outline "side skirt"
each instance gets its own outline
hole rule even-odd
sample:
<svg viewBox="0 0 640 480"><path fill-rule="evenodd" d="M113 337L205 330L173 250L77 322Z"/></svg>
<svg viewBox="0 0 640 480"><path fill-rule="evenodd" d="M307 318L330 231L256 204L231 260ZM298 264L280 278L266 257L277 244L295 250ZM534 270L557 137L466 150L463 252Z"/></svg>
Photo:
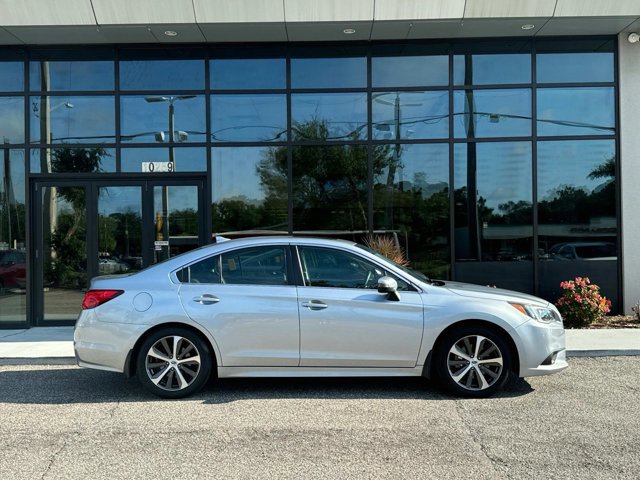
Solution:
<svg viewBox="0 0 640 480"><path fill-rule="evenodd" d="M328 368L322 367L218 367L218 378L247 377L379 377L422 376L423 366L417 366L412 368L365 368L343 367L332 367Z"/></svg>

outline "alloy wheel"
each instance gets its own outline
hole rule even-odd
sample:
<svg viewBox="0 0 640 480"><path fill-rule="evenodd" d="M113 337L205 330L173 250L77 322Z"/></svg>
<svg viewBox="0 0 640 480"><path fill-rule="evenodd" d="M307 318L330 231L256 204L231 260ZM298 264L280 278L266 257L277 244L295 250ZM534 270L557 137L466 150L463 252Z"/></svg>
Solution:
<svg viewBox="0 0 640 480"><path fill-rule="evenodd" d="M461 388L472 391L480 391L488 389L498 381L502 373L504 363L502 353L496 344L490 339L481 335L468 335L455 342L449 351L447 358L447 364L448 372L452 380Z"/></svg>
<svg viewBox="0 0 640 480"><path fill-rule="evenodd" d="M170 391L178 391L189 387L197 378L201 368L201 361L200 354L196 346L189 339L176 335L164 337L155 342L147 352L145 363L145 370L150 381L155 385L163 390Z"/></svg>

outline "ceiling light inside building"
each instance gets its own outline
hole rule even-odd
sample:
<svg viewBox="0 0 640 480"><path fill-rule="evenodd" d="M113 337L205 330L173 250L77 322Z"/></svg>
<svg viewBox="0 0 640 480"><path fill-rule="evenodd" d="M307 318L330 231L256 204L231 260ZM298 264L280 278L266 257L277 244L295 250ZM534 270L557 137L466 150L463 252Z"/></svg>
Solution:
<svg viewBox="0 0 640 480"><path fill-rule="evenodd" d="M356 30L352 28L347 28L343 30L343 33L348 35L355 34L356 32Z"/></svg>
<svg viewBox="0 0 640 480"><path fill-rule="evenodd" d="M164 35L172 37L174 37L178 35L179 34L175 31L174 31L169 30L164 32Z"/></svg>
<svg viewBox="0 0 640 480"><path fill-rule="evenodd" d="M521 26L521 29L526 30L530 30L535 28L535 25L531 24L525 24Z"/></svg>

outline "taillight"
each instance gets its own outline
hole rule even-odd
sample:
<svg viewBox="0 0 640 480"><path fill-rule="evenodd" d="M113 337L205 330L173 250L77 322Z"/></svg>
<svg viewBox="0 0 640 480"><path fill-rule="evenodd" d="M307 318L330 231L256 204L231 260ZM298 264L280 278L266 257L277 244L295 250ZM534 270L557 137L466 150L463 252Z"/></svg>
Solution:
<svg viewBox="0 0 640 480"><path fill-rule="evenodd" d="M96 307L120 295L125 292L122 290L88 290L85 294L82 304L82 310L91 309Z"/></svg>

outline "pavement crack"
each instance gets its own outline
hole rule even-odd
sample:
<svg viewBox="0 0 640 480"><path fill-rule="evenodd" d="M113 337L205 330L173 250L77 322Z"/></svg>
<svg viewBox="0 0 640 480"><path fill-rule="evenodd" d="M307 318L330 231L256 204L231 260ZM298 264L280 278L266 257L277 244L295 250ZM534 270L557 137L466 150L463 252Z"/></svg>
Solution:
<svg viewBox="0 0 640 480"><path fill-rule="evenodd" d="M3 339L18 335L20 335L26 332L27 331L26 329L18 332L0 336L0 340Z"/></svg>
<svg viewBox="0 0 640 480"><path fill-rule="evenodd" d="M463 430L491 464L496 472L497 473L503 473L505 476L509 467L508 463L490 454L486 447L480 440L478 436L474 434L472 430L467 423L463 414L464 409L460 400L455 400L454 403L456 412L463 427Z"/></svg>
<svg viewBox="0 0 640 480"><path fill-rule="evenodd" d="M56 459L65 448L66 448L67 444L67 439L63 437L63 443L61 447L52 455L46 468L41 477L41 480L44 480L47 475L50 471Z"/></svg>

